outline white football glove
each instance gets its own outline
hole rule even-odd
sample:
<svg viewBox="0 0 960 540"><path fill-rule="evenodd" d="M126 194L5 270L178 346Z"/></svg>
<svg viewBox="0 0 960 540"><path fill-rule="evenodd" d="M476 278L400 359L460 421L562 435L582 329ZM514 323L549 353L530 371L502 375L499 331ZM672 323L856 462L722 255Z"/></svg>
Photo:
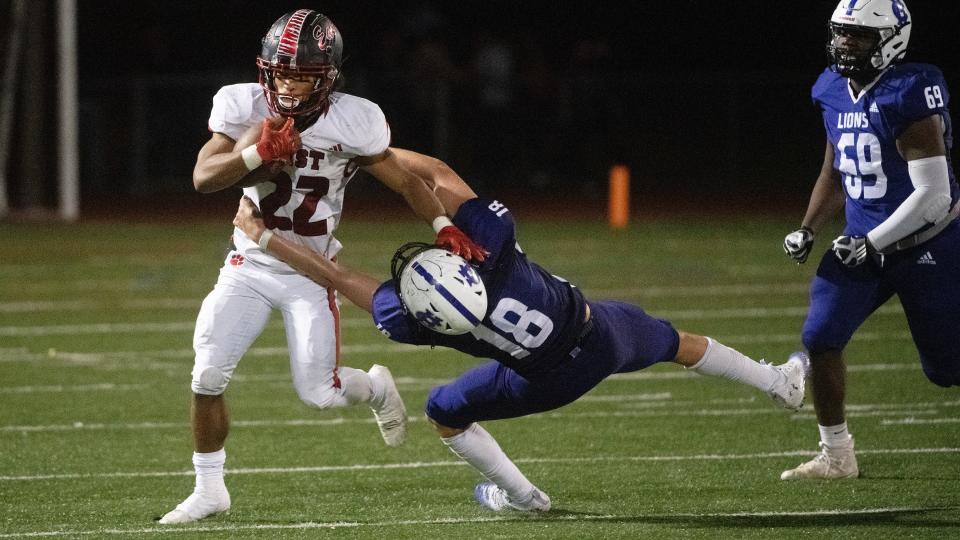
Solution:
<svg viewBox="0 0 960 540"><path fill-rule="evenodd" d="M789 234L785 237L783 245L784 251L788 256L797 261L797 265L805 262L812 249L815 236L814 231L808 227L802 226L801 228Z"/></svg>
<svg viewBox="0 0 960 540"><path fill-rule="evenodd" d="M844 235L836 238L832 244L832 250L841 263L848 267L855 267L861 264L866 260L868 255L874 251L868 239L864 236L850 236Z"/></svg>

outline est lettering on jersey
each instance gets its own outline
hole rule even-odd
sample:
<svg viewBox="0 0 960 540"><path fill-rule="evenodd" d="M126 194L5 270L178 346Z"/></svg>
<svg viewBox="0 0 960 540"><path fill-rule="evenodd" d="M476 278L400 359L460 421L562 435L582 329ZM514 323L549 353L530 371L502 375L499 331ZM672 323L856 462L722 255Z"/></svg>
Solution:
<svg viewBox="0 0 960 540"><path fill-rule="evenodd" d="M522 374L548 369L563 359L574 345L585 314L585 301L581 292L567 281L551 274L527 259L517 243L514 221L508 209L501 203L487 199L473 199L462 204L452 221L470 237L489 250L490 254L478 270L488 295L488 309L480 325L469 333L455 336L439 334L423 328L404 313L393 280L383 283L374 294L373 319L378 328L392 340L409 344L445 346L476 357L495 359Z"/></svg>
<svg viewBox="0 0 960 540"><path fill-rule="evenodd" d="M930 64L906 63L892 66L883 72L876 81L864 89L859 96L854 96L846 78L828 69L821 74L812 89L812 100L821 108L827 136L834 146L834 168L840 172L847 201L845 234L864 235L888 218L913 191L906 163L896 147L896 140L911 124L935 114L942 118L945 126L944 140L949 161L952 142L952 130L949 112L949 93L940 69ZM952 167L949 167L952 198L955 203L959 193Z"/></svg>
<svg viewBox="0 0 960 540"><path fill-rule="evenodd" d="M278 234L332 258L342 246L332 234L340 222L345 186L358 170L353 158L381 154L390 143L390 130L381 109L372 102L349 94L332 93L329 110L301 134L302 147L292 159L292 165L285 167L275 182L266 182L244 189L244 194L252 199L262 212L266 226ZM237 141L251 126L259 126L264 119L275 116L270 110L261 88L256 82L223 86L214 97L208 125L211 132L219 132ZM288 265L266 254L239 229L235 229L233 235L236 246L246 259L281 273L295 273Z"/></svg>

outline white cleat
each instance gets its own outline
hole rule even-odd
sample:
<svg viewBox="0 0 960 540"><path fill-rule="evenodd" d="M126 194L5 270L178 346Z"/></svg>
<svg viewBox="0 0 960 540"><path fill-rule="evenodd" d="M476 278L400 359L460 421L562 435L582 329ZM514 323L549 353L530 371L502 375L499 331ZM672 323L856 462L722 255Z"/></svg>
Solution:
<svg viewBox="0 0 960 540"><path fill-rule="evenodd" d="M159 524L178 524L195 522L215 514L228 511L231 505L230 494L224 489L222 492L211 494L202 494L195 491L174 509L159 519Z"/></svg>
<svg viewBox="0 0 960 540"><path fill-rule="evenodd" d="M819 443L821 451L815 458L793 469L784 471L781 475L781 480L815 479L829 480L838 479L855 479L860 475L854 451L853 441L851 437L849 446L832 448L826 446L823 442Z"/></svg>
<svg viewBox="0 0 960 540"><path fill-rule="evenodd" d="M407 433L407 417L405 405L398 391L392 375L387 367L374 364L368 372L369 376L382 382L384 393L382 404L371 406L383 439L388 446L395 447L400 446L405 441Z"/></svg>
<svg viewBox="0 0 960 540"><path fill-rule="evenodd" d="M535 511L545 512L550 510L551 506L550 496L535 487L528 500L524 501L514 501L509 498L505 491L492 482L481 482L475 487L474 496L478 503L487 508L494 511L501 511L509 509L526 512Z"/></svg>
<svg viewBox="0 0 960 540"><path fill-rule="evenodd" d="M776 403L791 411L798 411L803 407L805 396L805 382L806 374L809 368L809 358L804 352L794 352L789 357L787 363L772 367L783 375L782 379L768 394Z"/></svg>

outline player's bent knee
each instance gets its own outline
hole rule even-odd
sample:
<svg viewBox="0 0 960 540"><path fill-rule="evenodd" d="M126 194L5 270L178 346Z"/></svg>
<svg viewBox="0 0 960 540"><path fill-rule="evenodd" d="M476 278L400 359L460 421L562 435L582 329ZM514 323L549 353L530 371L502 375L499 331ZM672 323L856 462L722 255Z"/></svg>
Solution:
<svg viewBox="0 0 960 540"><path fill-rule="evenodd" d="M463 431L471 422L464 419L459 419L453 407L448 405L451 401L460 401L455 398L444 394L445 387L441 386L432 389L429 394L425 406L425 414L433 426L439 426L447 429ZM450 427L454 425L462 425L462 428ZM446 437L439 430L441 437Z"/></svg>
<svg viewBox="0 0 960 540"><path fill-rule="evenodd" d="M802 333L802 344L811 355L816 355L833 350L842 350L846 343L838 343L836 339L832 339L820 332L805 329Z"/></svg>
<svg viewBox="0 0 960 540"><path fill-rule="evenodd" d="M438 434L442 438L446 439L457 435L464 432L466 429L454 428L443 425L432 418L428 414L427 419L433 428Z"/></svg>
<svg viewBox="0 0 960 540"><path fill-rule="evenodd" d="M325 409L347 405L346 399L338 389L332 386L326 387L314 386L314 387L302 389L298 387L297 390L300 400L309 407L316 409Z"/></svg>
<svg viewBox="0 0 960 540"><path fill-rule="evenodd" d="M215 366L209 366L202 369L199 374L195 373L191 385L191 389L195 394L204 395L219 395L224 393L229 382L229 378L225 373Z"/></svg>

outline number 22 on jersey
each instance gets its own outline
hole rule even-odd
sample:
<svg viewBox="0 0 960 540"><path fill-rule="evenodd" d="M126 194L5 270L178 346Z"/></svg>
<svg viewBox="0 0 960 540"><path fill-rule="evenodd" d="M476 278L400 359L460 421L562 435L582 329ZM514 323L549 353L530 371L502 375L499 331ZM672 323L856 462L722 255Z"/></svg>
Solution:
<svg viewBox="0 0 960 540"><path fill-rule="evenodd" d="M851 199L875 199L883 197L887 190L887 178L882 169L881 145L879 139L871 133L863 132L843 133L837 143L837 150L839 157L839 170L843 175L843 182L847 193Z"/></svg>

